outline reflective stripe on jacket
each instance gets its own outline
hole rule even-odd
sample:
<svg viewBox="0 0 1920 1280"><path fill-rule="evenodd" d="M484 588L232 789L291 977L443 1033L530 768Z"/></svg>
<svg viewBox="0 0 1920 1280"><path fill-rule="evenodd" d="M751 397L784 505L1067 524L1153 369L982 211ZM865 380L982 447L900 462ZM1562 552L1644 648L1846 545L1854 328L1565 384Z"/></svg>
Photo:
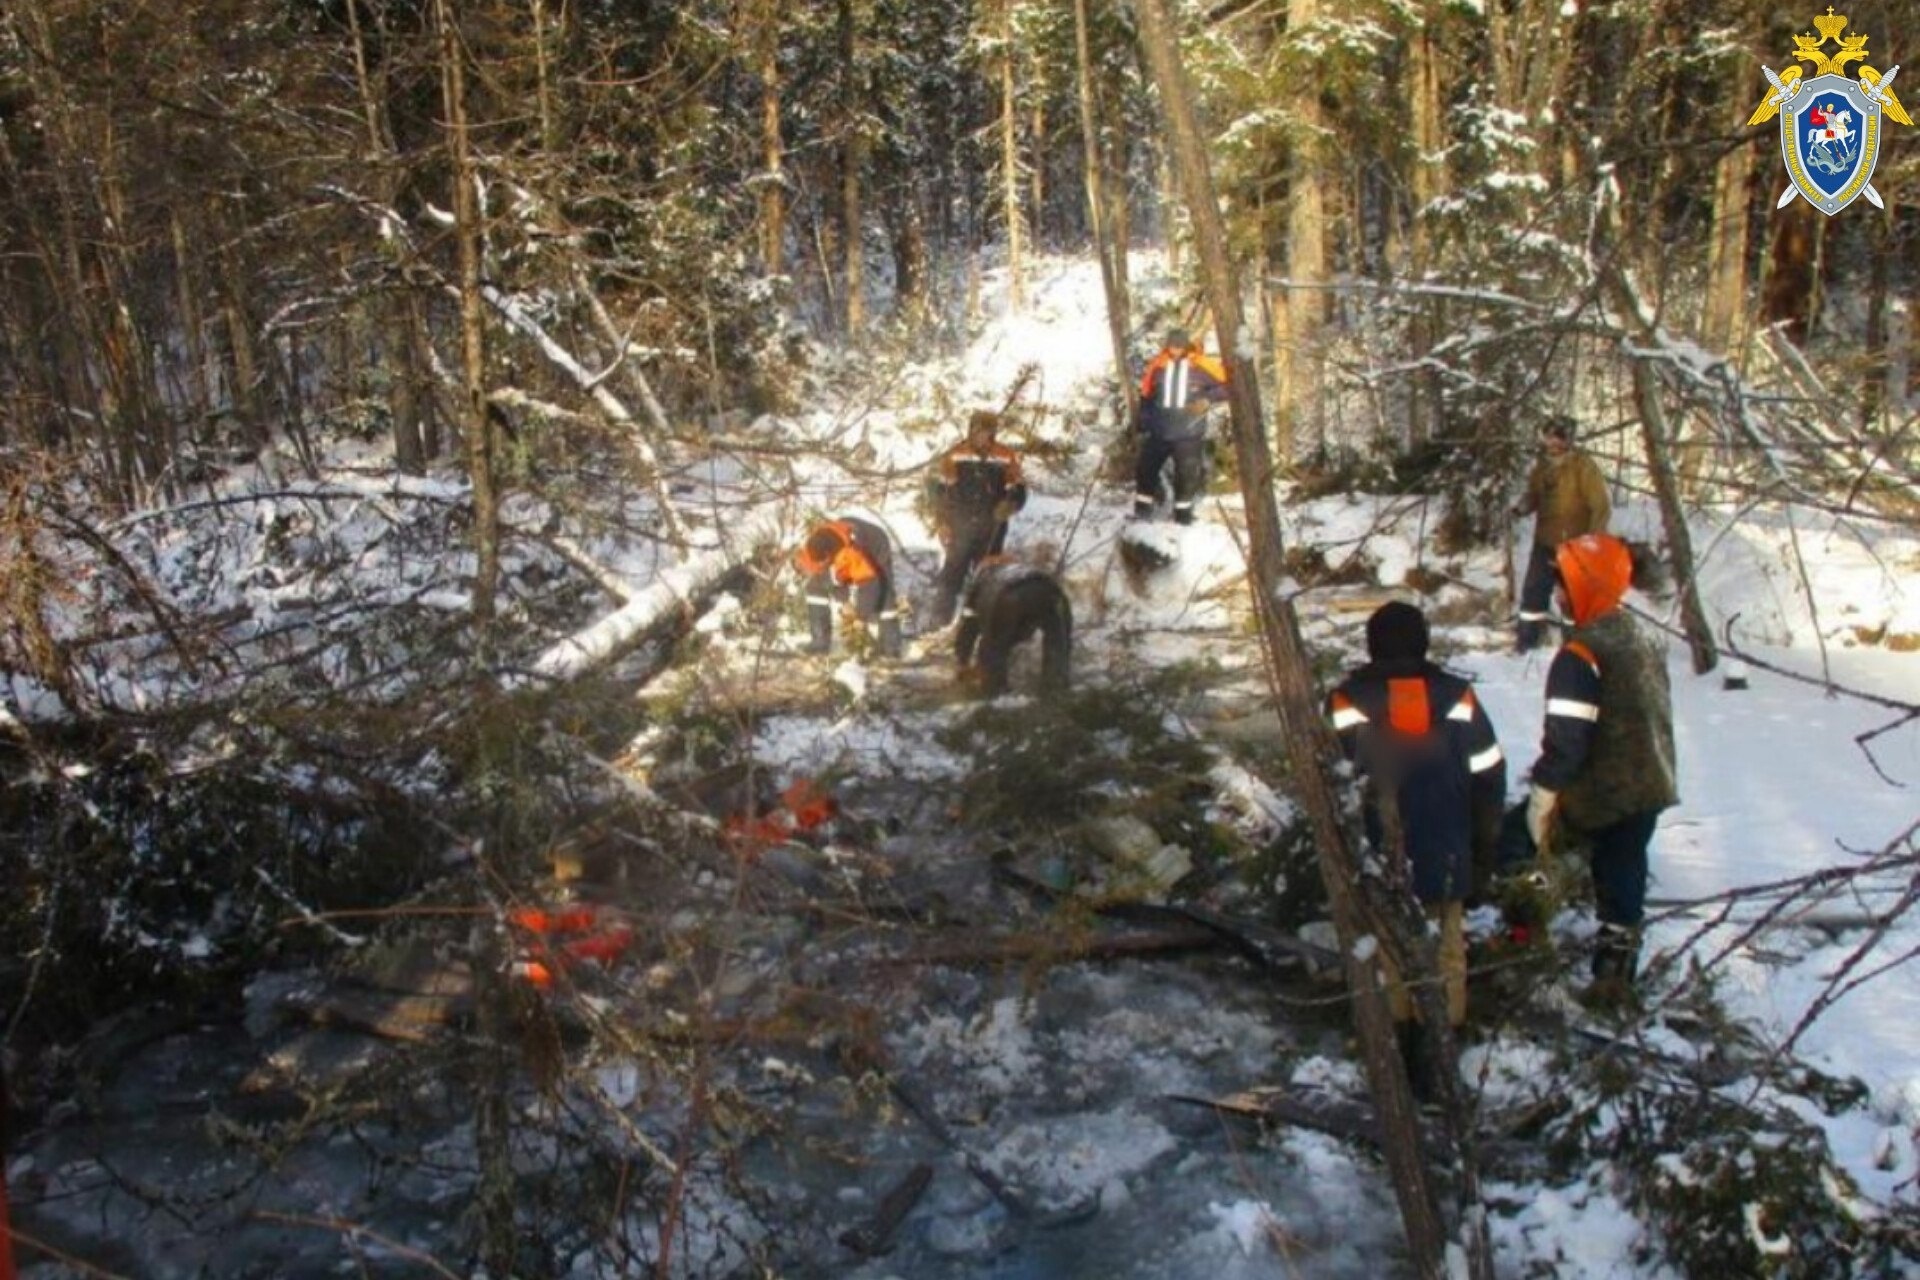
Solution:
<svg viewBox="0 0 1920 1280"><path fill-rule="evenodd" d="M987 519L1003 501L1010 502L1016 511L1024 507L1027 494L1020 457L1012 449L996 443L979 450L963 440L940 457L932 488L932 496L939 514L949 521L958 522L971 517Z"/></svg>
<svg viewBox="0 0 1920 1280"><path fill-rule="evenodd" d="M1204 433L1204 414L1209 405L1226 399L1227 372L1222 362L1195 349L1177 350L1166 348L1154 356L1145 367L1140 384L1140 427L1145 433L1167 441L1196 438Z"/></svg>
<svg viewBox="0 0 1920 1280"><path fill-rule="evenodd" d="M1416 895L1424 902L1459 900L1471 891L1475 850L1490 857L1497 835L1506 777L1505 761L1492 726L1467 681L1423 660L1375 662L1357 670L1330 694L1326 710L1348 756L1368 778L1366 821L1368 838L1378 847L1385 836L1377 788L1392 786Z"/></svg>
<svg viewBox="0 0 1920 1280"><path fill-rule="evenodd" d="M1555 657L1548 673L1546 714L1541 756L1531 773L1535 784L1560 793L1559 812L1572 827L1591 832L1637 814L1662 810L1678 802L1669 681L1664 652L1623 610L1615 609L1577 628Z"/></svg>

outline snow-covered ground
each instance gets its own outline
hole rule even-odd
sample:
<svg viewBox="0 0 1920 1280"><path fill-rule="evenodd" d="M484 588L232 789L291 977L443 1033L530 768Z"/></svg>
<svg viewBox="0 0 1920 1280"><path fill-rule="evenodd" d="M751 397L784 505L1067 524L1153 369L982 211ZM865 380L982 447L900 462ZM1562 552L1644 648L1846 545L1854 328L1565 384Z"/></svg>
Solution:
<svg viewBox="0 0 1920 1280"><path fill-rule="evenodd" d="M1051 1212L1099 1211L1039 1230L1014 1221L951 1151L896 1254L846 1272L860 1276L1363 1277L1395 1274L1398 1227L1386 1182L1371 1155L1321 1134L1231 1128L1206 1111L1166 1106L1163 1094L1224 1092L1287 1073L1296 1083L1358 1088L1338 1026L1290 1011L1251 967L1212 961L1187 965L1057 965L1029 989L1021 975L935 974L884 1029L891 1058L924 1085L971 1158ZM1910 969L1894 967L1800 1024L1833 981L1895 963L1920 945L1920 917L1909 913L1862 955L1866 926L1914 882L1911 866L1749 937L1755 903L1715 916L1718 895L1849 864L1905 839L1920 812L1920 726L1910 722L1863 742L1902 713L1838 690L1920 704L1920 652L1890 647L1920 633L1920 537L1865 522L1818 521L1761 510L1695 527L1707 608L1760 661L1811 677L1800 682L1755 665L1743 690L1691 674L1683 646L1670 647L1683 798L1654 838L1651 1001L1695 958L1715 966L1728 1007L1818 1067L1865 1082L1869 1104L1831 1116L1809 1104L1793 1108L1826 1131L1838 1162L1871 1201L1913 1212L1920 1198L1920 1000ZM1026 364L1041 370L1007 434L1029 452L1034 498L1015 523L1014 542L1062 565L1077 617L1076 679L1091 684L1179 664L1215 667L1237 715L1260 698L1256 647L1246 627L1235 498L1209 498L1198 526L1134 529L1175 554L1177 568L1131 583L1116 554L1131 487L1098 480L1100 460L1119 440L1097 268L1083 261L1043 263L1024 314L987 316L967 350L891 370L882 391L852 377L822 377L835 392L772 430L836 447L795 465L805 509L875 514L895 535L907 595L924 599L940 552L916 505L917 468L954 439L969 407L997 407ZM879 849L897 880L934 883L961 908L985 909L981 850L956 846L938 803L970 765L948 736L959 712L926 696L927 668L835 661L832 698L756 718L757 763L776 775L847 775L849 793L898 805L904 830ZM1436 504L1355 494L1286 505L1288 542L1364 559L1378 588L1305 590L1296 602L1310 643L1353 657L1369 601L1403 594L1414 567L1438 571L1436 657L1474 676L1512 762L1516 795L1540 733L1546 655L1515 656L1497 607L1504 569L1499 551L1444 558L1427 548ZM1613 1188L1598 1176L1566 1185L1495 1185L1494 1230L1503 1275L1630 1280L1675 1275ZM178 572L166 585L212 609L244 604L270 623L278 555L297 557L323 507L293 500L234 531L242 573L194 570L185 546L155 553ZM827 1177L796 1152L764 1153L774 1201L823 1242L871 1208L893 1174L933 1155L901 1125L856 1176ZM1551 1063L1524 1037L1493 1036L1464 1065L1497 1105L1551 1085ZM77 1189L101 1180L63 1136L29 1154L27 1168L70 1199L46 1210L76 1233L109 1210ZM1223 758L1213 776L1235 821L1271 825L1287 808L1246 767ZM382 588L441 583L406 545L368 533L356 564ZM737 1265L738 1245L713 1223L741 1209L717 1194L689 1205L690 1257ZM831 1146L856 1099L800 1089L792 1123ZM606 535L585 550L641 589L663 569L655 550ZM764 638L729 625L730 604L705 620L710 669L751 660ZM429 1186L391 1230L429 1250L447 1192ZM161 1180L193 1138L168 1119L138 1173ZM334 479L348 514L392 499L384 486ZM321 1179L331 1212L370 1211L338 1170ZM633 1065L613 1064L614 1106L639 1116ZM1614 526L1636 536L1655 530L1652 510L1628 503ZM760 1069L787 1088L797 1068L769 1059ZM456 1128L439 1139L465 1158L471 1129ZM1575 946L1586 923L1571 911L1557 928ZM828 870L852 877L863 863L849 854ZM1167 731L1207 734L1205 715ZM299 1187L262 1197L289 1210ZM809 977L827 987L846 975L829 967ZM617 1274L581 1260L571 1275ZM1152 259L1135 273L1153 297ZM205 1260L187 1249L176 1275ZM857 450L858 475L834 463ZM453 482L426 496L457 499ZM1634 602L1664 620L1661 602Z"/></svg>
<svg viewBox="0 0 1920 1280"><path fill-rule="evenodd" d="M1694 517L1701 586L1712 625L1756 659L1695 677L1681 642L1669 644L1683 803L1663 817L1654 843L1648 954L1656 1003L1662 983L1695 959L1714 964L1727 1005L1775 1045L1796 1034L1796 1052L1813 1066L1866 1083L1871 1106L1832 1119L1810 1105L1796 1108L1826 1130L1838 1161L1872 1200L1912 1207L1920 1198L1920 988L1900 962L1920 945L1920 913L1908 913L1871 946L1861 920L1886 913L1915 882L1912 867L1791 910L1792 922L1753 936L1748 926L1771 899L1719 912L1721 896L1858 862L1889 849L1911 853L1920 809L1920 727L1896 708L1851 696L1855 690L1911 706L1920 700L1920 535L1870 521L1747 509ZM1203 504L1200 527L1155 526L1146 536L1178 550L1179 569L1156 577L1144 595L1115 587L1110 547L1124 520L1124 492L1103 491L1085 503L1086 450L1115 429L1084 419L1074 468L1037 477L1041 494L1019 524L1016 539L1055 545L1074 537L1068 572L1094 669L1116 648L1150 664L1220 656L1220 632L1240 620L1240 542L1230 528L1239 503L1229 494ZM1023 362L1038 361L1059 404L1098 406L1110 372L1095 272L1088 263L1054 263L1038 283L1028 315L993 319L953 372L959 400L992 403ZM1457 582L1422 602L1443 617L1501 591L1503 568L1497 551L1447 560L1424 546L1438 508L1421 500L1352 495L1284 506L1288 543L1322 547L1330 563L1358 554L1381 586L1408 597L1408 570L1440 567ZM1626 1247L1642 1230L1604 1189L1530 1192L1531 1206L1496 1232L1507 1262L1545 1265L1565 1277L1639 1275ZM1514 656L1507 627L1481 609L1475 620L1437 628L1436 655L1476 679L1510 758L1516 797L1539 743L1547 653ZM1358 652L1362 612L1328 611L1324 594L1308 590L1296 601L1310 641ZM1648 503L1623 502L1612 527L1625 536L1658 539L1658 514ZM1635 596L1633 604L1661 624L1678 626L1671 605ZM1835 983L1885 967L1890 971L1833 1000ZM1507 1072L1521 1079L1539 1067L1517 1048ZM1064 426L1065 413L1040 422L1048 437ZM1727 671L1746 674L1746 688L1724 688ZM1829 1004L1810 1025L1800 1025L1817 1001Z"/></svg>

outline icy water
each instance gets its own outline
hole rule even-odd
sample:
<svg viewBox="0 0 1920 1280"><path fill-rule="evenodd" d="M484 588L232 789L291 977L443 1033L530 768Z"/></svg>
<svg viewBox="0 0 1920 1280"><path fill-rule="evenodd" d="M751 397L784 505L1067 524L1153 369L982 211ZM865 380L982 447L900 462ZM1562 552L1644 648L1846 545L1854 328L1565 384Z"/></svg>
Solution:
<svg viewBox="0 0 1920 1280"><path fill-rule="evenodd" d="M1025 1278L1238 1276L1373 1277L1395 1274L1398 1228L1384 1180L1371 1156L1310 1132L1261 1129L1170 1098L1171 1094L1217 1095L1303 1069L1338 1075L1314 1050L1332 1048L1327 1031L1289 1029L1261 974L1231 961L1187 959L1059 966L1031 984L1018 973L943 972L927 985L928 1000L885 1036L894 1074L945 1127L950 1146L895 1100L865 1094L818 1062L762 1063L733 1077L743 1084L816 1072L814 1083L768 1095L778 1129L742 1147L734 1179L694 1185L678 1275L733 1275L749 1249L789 1276ZM431 1274L425 1256L463 1275L474 1164L471 1123L458 1084L409 1067L390 1044L344 1032L287 1031L260 1043L237 1025L196 1028L166 1037L130 1055L92 1107L32 1136L13 1168L20 1228L114 1274L160 1278ZM263 1062L295 1054L320 1088L361 1088L383 1073L412 1100L410 1112L302 1137L285 1097L270 1105L253 1091ZM882 1257L863 1261L837 1238L866 1222L887 1190L917 1162L933 1166L932 1181ZM569 1229L542 1248L554 1276L634 1275L618 1249ZM525 1141L519 1155L532 1184L554 1174L550 1141ZM996 1176L1029 1217L1014 1214L968 1166ZM74 1274L26 1251L29 1277ZM541 1107L531 1095L518 1099L530 1136ZM729 1189L741 1185L762 1201L748 1215ZM623 1102L666 1142L638 1095Z"/></svg>
<svg viewBox="0 0 1920 1280"><path fill-rule="evenodd" d="M1123 929L1076 912L1066 921L1031 894L999 882L977 842L941 823L943 777L958 764L926 746L926 730L891 724L833 750L874 756L867 784L840 793L869 836L844 849L787 847L755 864L753 894L720 869L625 884L644 952L590 986L604 1018L627 1021L638 1043L689 1008L688 955L709 956L698 995L718 1020L787 1019L797 991L866 1013L857 1032L832 1020L770 1038L744 1035L715 1053L702 1153L689 1164L673 1238L673 1276L784 1276L1145 1280L1254 1276L1387 1280L1404 1272L1397 1212L1375 1155L1314 1132L1261 1126L1178 1100L1294 1080L1357 1089L1331 993L1213 950L1089 962L898 963L900 950ZM244 1016L151 1039L107 1065L100 1090L62 1106L19 1145L12 1184L20 1228L114 1275L161 1278L472 1275L477 1155L468 1031L458 1026L418 1046L307 1024L280 997L311 974L256 979ZM560 1082L538 1089L524 1068L514 1083L514 1167L526 1274L580 1280L655 1274L668 1165L687 1133L686 1075L603 1037L569 1039ZM841 1242L915 1165L931 1166L931 1181L880 1257L863 1258ZM834 896L855 906L916 905L914 929L809 910ZM778 777L819 768L820 720L787 728L794 756L770 764ZM76 1274L27 1252L28 1277Z"/></svg>

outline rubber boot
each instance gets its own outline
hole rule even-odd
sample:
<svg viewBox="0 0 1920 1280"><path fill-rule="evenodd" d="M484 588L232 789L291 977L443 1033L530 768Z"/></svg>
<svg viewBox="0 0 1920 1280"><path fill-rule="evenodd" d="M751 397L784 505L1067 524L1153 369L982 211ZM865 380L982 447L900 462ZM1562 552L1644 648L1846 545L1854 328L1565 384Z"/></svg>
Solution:
<svg viewBox="0 0 1920 1280"><path fill-rule="evenodd" d="M1423 1105L1433 1102L1437 1092L1433 1041L1422 1024L1416 1021L1396 1023L1396 1035L1412 1093L1416 1101Z"/></svg>
<svg viewBox="0 0 1920 1280"><path fill-rule="evenodd" d="M1584 996L1584 1002L1594 1007L1619 1008L1633 1004L1641 939L1639 929L1603 922L1591 964L1592 980Z"/></svg>

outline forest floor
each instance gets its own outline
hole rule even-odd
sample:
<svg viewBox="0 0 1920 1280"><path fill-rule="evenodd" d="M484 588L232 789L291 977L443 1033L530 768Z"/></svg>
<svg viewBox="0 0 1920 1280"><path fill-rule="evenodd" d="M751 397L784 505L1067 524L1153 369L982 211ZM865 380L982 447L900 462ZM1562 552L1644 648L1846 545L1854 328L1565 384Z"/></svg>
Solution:
<svg viewBox="0 0 1920 1280"><path fill-rule="evenodd" d="M1280 748L1244 606L1237 499L1211 496L1193 528L1128 521L1129 485L1112 483L1097 273L1061 263L1026 316L994 319L960 355L892 369L887 400L816 403L792 427L832 447L793 476L808 510L872 513L893 531L908 596L925 597L938 549L913 500L917 467L950 441L971 402L994 404L1029 359L1046 370L1010 434L1030 455L1035 498L1015 522L1013 544L1059 568L1076 608L1075 693L1047 703L1017 693L981 704L954 688L946 636L915 636L903 661L804 657L790 577L708 600L670 670L619 691L618 717L644 727L596 764L622 815L551 833L553 875L522 908L592 907L587 937L613 937L611 963L558 963L556 935L500 931L558 973L550 988L517 987L510 1146L527 1274L920 1277L1371 1277L1404 1274L1397 1214L1384 1170L1341 1106L1363 1096L1339 988L1312 960L1333 938L1324 923L1293 924L1306 892ZM1542 953L1498 953L1496 917L1484 912L1465 1077L1479 1099L1500 1274L1656 1278L1686 1271L1623 1143L1684 1173L1701 1140L1663 1112L1721 1099L1818 1135L1853 1213L1913 1220L1920 1197L1920 994L1897 962L1919 942L1910 863L1789 901L1722 895L1911 847L1920 732L1911 722L1859 743L1920 698L1920 654L1891 651L1885 637L1920 634L1920 540L1894 530L1792 529L1752 511L1702 525L1708 603L1765 659L1812 682L1752 666L1738 691L1672 657L1684 800L1656 835L1645 1011L1624 1023L1599 1022L1576 1002L1593 921L1574 896ZM439 930L360 929L335 963L264 965L237 1005L135 1012L97 1030L75 1054L78 1088L16 1142L8 1172L19 1229L110 1273L153 1277L461 1274L485 1166L470 1010L478 950L442 921ZM1434 618L1436 658L1474 676L1520 782L1538 739L1546 656L1510 653L1503 549L1434 553L1435 498L1350 494L1288 504L1287 537L1331 566L1295 602L1327 679L1357 659L1365 611L1388 597L1419 597ZM1195 1103L1279 1085L1318 1116L1292 1124ZM796 784L833 801L832 819L786 836L755 827ZM1784 547L1806 555L1822 607L1808 608ZM1129 571L1125 542L1158 548L1168 568ZM87 1273L29 1250L27 1277ZM1629 503L1616 527L1650 534L1654 513ZM1850 977L1891 970L1830 1002Z"/></svg>

